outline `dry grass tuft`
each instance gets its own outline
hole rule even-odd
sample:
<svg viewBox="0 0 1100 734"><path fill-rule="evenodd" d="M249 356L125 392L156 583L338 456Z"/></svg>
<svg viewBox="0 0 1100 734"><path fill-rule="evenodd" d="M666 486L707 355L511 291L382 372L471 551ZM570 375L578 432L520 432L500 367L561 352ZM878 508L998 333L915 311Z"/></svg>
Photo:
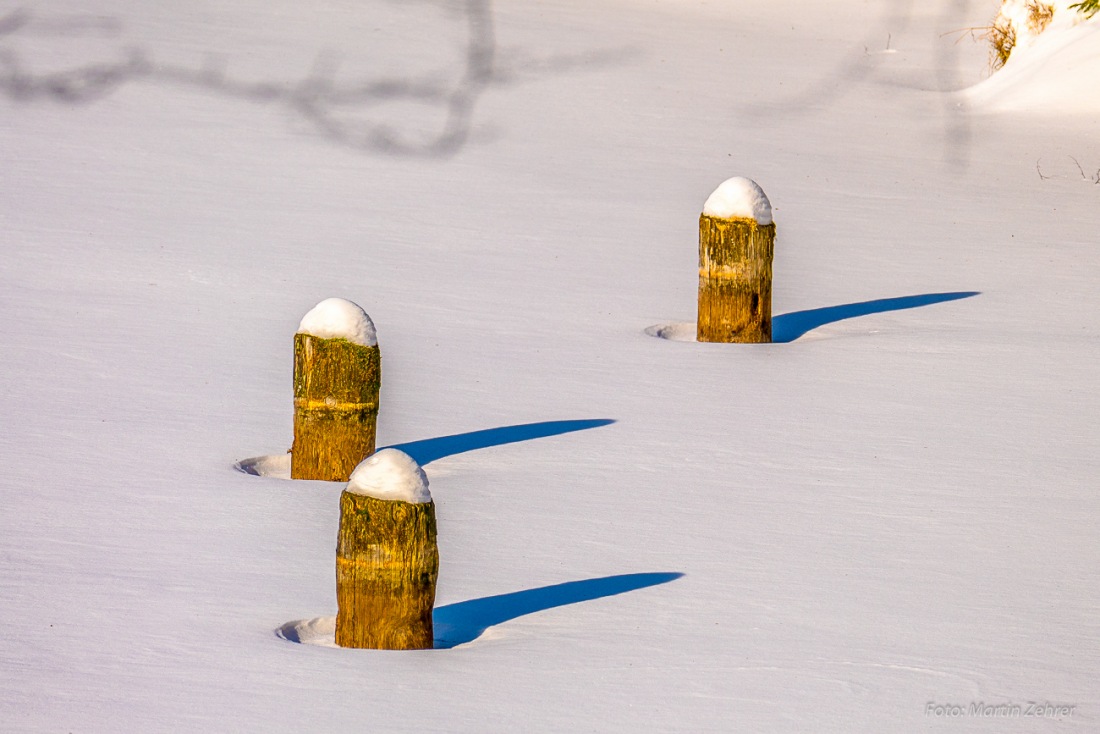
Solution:
<svg viewBox="0 0 1100 734"><path fill-rule="evenodd" d="M1007 61L1016 43L1016 30L1013 24L1006 18L998 16L988 30L987 35L992 47L991 52L990 65L994 71L1000 69Z"/></svg>
<svg viewBox="0 0 1100 734"><path fill-rule="evenodd" d="M1011 19L999 13L984 35L989 41L991 45L991 53L990 64L993 71L1000 69L1006 63L1018 41L1018 29ZM1043 32L1052 20L1054 13L1054 6L1038 0L1028 0L1025 6L1027 14L1027 31L1032 35L1037 35Z"/></svg>
<svg viewBox="0 0 1100 734"><path fill-rule="evenodd" d="M1027 4L1028 18L1028 24L1031 32L1037 35L1043 32L1053 18L1054 10L1054 6L1033 0Z"/></svg>

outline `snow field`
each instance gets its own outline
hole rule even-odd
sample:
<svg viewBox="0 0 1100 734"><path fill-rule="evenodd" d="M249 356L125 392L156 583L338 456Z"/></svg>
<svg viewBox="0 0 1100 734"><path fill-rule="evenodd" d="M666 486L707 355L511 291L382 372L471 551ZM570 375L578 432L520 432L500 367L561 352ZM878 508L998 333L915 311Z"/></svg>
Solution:
<svg viewBox="0 0 1100 734"><path fill-rule="evenodd" d="M986 49L943 33L989 23L998 3L745 3L512 2L493 5L498 77L475 103L470 141L451 157L354 148L322 132L304 104L330 78L345 93L365 79L430 93L461 75L464 28L454 6L269 3L201 7L107 2L96 6L57 0L32 11L64 22L0 34L0 45L23 74L121 58L134 46L165 63L310 93L265 102L165 80L133 80L87 103L1 97L0 297L3 508L0 518L0 728L17 732L579 731L668 732L1095 731L1100 630L1095 365L1099 360L1095 185L1077 172L1100 167L1092 98L1079 93L1054 117L1043 108L996 116L960 92L985 76ZM385 327L387 358L379 446L419 446L439 518L441 563L437 610L451 632L447 650L388 654L286 642L320 638L335 607L334 544L341 484L275 479L291 430L291 341L298 316L332 292L359 299ZM699 202L730 171L763 181L782 229L776 245L775 315L825 311L791 342L748 349L653 339L643 329L694 317ZM339 119L438 130L442 107L343 97ZM927 706L1032 701L1077 706L1059 720L935 719ZM1017 80L1024 99L1053 83L1047 66ZM1073 53L1092 54L1091 26L1077 26ZM532 432L524 426L565 423L583 430ZM271 453L243 474L233 460Z"/></svg>

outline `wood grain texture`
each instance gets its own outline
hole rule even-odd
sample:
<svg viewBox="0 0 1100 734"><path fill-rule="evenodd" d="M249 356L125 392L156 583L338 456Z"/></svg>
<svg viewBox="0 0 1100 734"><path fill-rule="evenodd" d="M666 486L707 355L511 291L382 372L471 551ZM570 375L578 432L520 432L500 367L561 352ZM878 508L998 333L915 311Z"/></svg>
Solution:
<svg viewBox="0 0 1100 734"><path fill-rule="evenodd" d="M325 339L306 334L295 334L294 346L294 437L291 453L291 478L296 479L315 479L331 481L347 481L357 464L375 451L381 372L380 348L356 344L344 339Z"/></svg>
<svg viewBox="0 0 1100 734"><path fill-rule="evenodd" d="M438 571L437 527L433 502L413 504L401 501L377 499L344 491L341 496L341 509L336 558L337 602L336 643L343 647L404 650L433 648L432 616Z"/></svg>
<svg viewBox="0 0 1100 734"><path fill-rule="evenodd" d="M772 262L774 250L775 224L760 225L753 219L723 219L702 214L700 219L697 341L705 342L746 343L771 343Z"/></svg>

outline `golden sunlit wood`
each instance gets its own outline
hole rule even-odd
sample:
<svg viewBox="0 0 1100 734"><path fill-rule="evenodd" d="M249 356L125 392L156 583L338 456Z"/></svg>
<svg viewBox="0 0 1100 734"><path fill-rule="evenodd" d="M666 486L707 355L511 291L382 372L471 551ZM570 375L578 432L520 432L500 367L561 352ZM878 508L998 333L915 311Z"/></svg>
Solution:
<svg viewBox="0 0 1100 734"><path fill-rule="evenodd" d="M340 522L337 545L336 571L338 611L335 636L337 645L345 647L402 650L433 648L432 616L438 571L437 527L433 502L419 503L380 499L345 491L341 495Z"/></svg>
<svg viewBox="0 0 1100 734"><path fill-rule="evenodd" d="M767 343L771 341L772 262L774 249L775 223L761 225L749 218L723 219L703 214L700 218L699 263L699 281L697 339L701 342Z"/></svg>
<svg viewBox="0 0 1100 734"><path fill-rule="evenodd" d="M296 479L315 479L331 481L347 481L352 471L361 460L375 452L376 430L381 373L379 347L358 345L342 338L328 339L300 333L294 339L294 438L291 453L291 478Z"/></svg>

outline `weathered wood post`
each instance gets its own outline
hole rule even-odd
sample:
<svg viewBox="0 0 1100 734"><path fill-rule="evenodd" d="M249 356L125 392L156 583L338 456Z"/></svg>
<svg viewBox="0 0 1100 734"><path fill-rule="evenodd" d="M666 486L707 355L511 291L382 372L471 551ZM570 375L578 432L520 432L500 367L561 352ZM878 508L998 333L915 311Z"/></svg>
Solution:
<svg viewBox="0 0 1100 734"><path fill-rule="evenodd" d="M770 202L760 187L750 179L735 176L723 182L705 202L700 219L697 341L705 342L771 343L772 264L775 234Z"/></svg>
<svg viewBox="0 0 1100 734"><path fill-rule="evenodd" d="M336 554L337 610L335 642L342 647L404 650L433 648L432 617L438 571L437 529L434 506L424 472L410 456L396 449L384 449L364 460L355 470L340 500L341 510Z"/></svg>
<svg viewBox="0 0 1100 734"><path fill-rule="evenodd" d="M375 451L381 368L380 354L373 322L358 304L339 298L330 298L320 303L304 316L294 339L294 437L291 452L291 478L296 479L314 479L332 481L347 481L356 465Z"/></svg>

